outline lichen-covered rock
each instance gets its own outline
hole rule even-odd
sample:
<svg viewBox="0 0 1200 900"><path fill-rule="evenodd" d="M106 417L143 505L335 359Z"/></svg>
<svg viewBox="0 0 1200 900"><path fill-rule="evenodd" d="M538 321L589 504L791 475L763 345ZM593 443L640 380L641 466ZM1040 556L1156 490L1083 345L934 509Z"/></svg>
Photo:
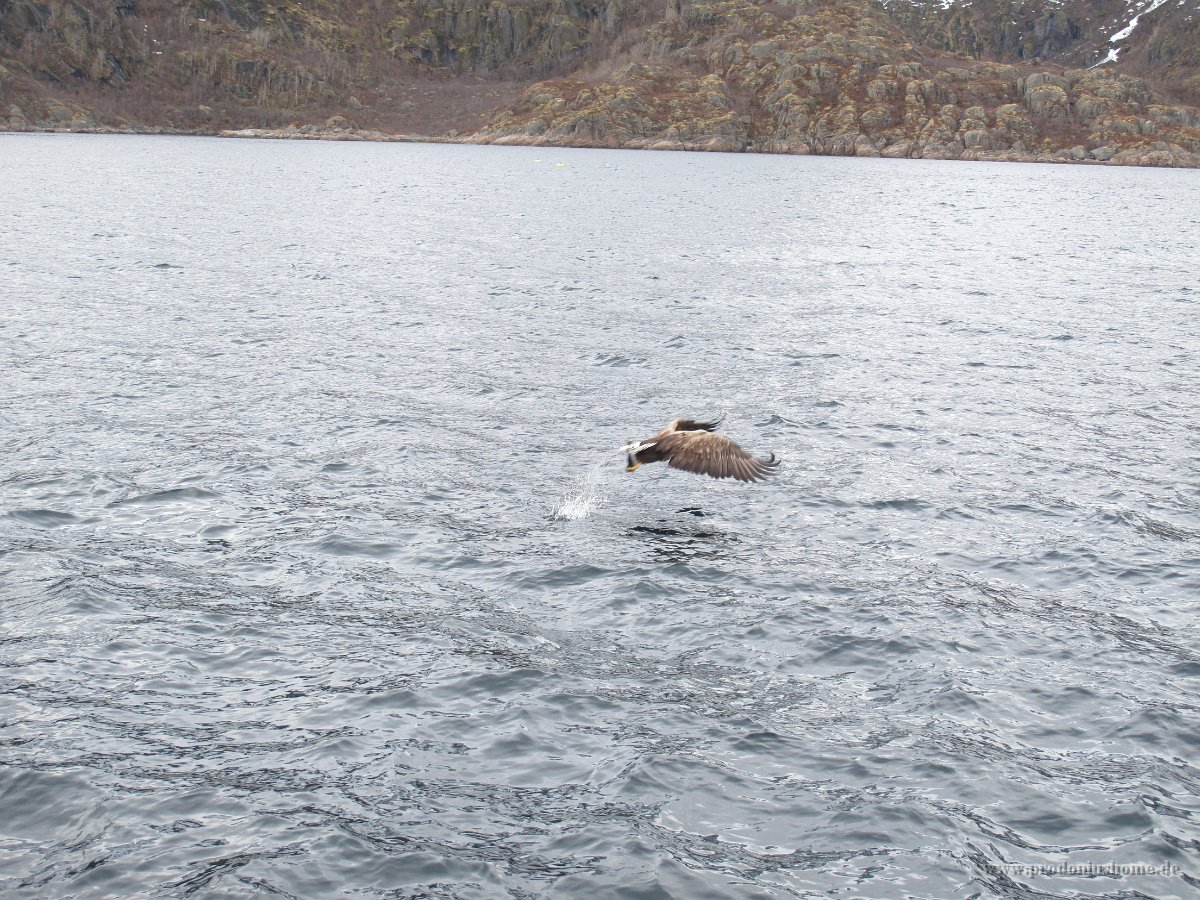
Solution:
<svg viewBox="0 0 1200 900"><path fill-rule="evenodd" d="M1051 120L1065 120L1068 114L1069 106L1067 90L1056 84L1041 84L1026 90L1024 95L1025 103L1031 114Z"/></svg>
<svg viewBox="0 0 1200 900"><path fill-rule="evenodd" d="M966 149L979 150L988 150L992 149L992 143L991 136L987 130L982 128L965 131L962 136L963 144Z"/></svg>
<svg viewBox="0 0 1200 900"><path fill-rule="evenodd" d="M1035 128L1024 107L1016 104L1004 104L997 108L994 113L995 127L992 133L993 139L998 145L1018 150L1027 150L1032 148L1037 140Z"/></svg>
<svg viewBox="0 0 1200 900"><path fill-rule="evenodd" d="M854 155L862 157L878 157L881 155L871 138L864 134L859 134L854 141Z"/></svg>

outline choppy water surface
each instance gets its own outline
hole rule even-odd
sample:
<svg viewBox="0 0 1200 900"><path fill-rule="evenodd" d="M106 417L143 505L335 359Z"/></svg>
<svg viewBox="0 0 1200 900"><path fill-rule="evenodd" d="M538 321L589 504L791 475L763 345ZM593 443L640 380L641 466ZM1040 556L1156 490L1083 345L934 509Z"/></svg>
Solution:
<svg viewBox="0 0 1200 900"><path fill-rule="evenodd" d="M532 149L4 135L0 140L0 608L3 612L0 807L0 891L9 896L216 895L491 897L1186 897L1200 886L1200 513L1196 247L1200 240L1200 185L1195 172ZM676 417L724 412L730 435L784 460L770 485L726 484L651 466L627 475L616 448Z"/></svg>

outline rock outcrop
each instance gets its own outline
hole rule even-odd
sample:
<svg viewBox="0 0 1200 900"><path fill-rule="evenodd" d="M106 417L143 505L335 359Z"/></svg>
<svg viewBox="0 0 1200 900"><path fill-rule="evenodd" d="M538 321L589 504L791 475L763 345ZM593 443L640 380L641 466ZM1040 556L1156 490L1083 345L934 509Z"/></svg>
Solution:
<svg viewBox="0 0 1200 900"><path fill-rule="evenodd" d="M916 158L1021 160L1200 166L1200 117L1192 91L1200 67L1195 48L1163 31L1155 15L1145 14L1116 58L1094 66L1107 35L1092 19L1119 21L1128 10L1123 0L975 0L971 4L894 0L648 0L398 0L388 5L326 0L188 0L0 0L0 128L165 131L362 140L416 134L481 142L803 153Z"/></svg>

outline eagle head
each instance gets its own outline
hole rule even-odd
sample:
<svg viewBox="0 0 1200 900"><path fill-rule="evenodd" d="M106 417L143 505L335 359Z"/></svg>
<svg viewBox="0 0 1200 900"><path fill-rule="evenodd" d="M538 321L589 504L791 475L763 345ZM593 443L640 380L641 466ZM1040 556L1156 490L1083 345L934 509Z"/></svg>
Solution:
<svg viewBox="0 0 1200 900"><path fill-rule="evenodd" d="M637 458L637 454L644 450L654 446L654 442L641 442L633 441L621 449L626 453L627 459L627 463L626 472L635 472L642 464Z"/></svg>

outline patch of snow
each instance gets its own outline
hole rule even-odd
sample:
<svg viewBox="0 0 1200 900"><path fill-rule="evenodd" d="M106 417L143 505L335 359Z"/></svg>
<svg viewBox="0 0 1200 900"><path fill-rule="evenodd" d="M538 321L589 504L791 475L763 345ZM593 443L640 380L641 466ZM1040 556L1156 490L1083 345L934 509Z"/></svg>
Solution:
<svg viewBox="0 0 1200 900"><path fill-rule="evenodd" d="M1108 41L1112 43L1124 40L1132 33L1137 26L1141 16L1152 12L1165 3L1167 0L1151 0L1149 7L1138 12L1129 22L1127 26L1111 36ZM1145 0L1137 4L1138 8L1145 6Z"/></svg>

